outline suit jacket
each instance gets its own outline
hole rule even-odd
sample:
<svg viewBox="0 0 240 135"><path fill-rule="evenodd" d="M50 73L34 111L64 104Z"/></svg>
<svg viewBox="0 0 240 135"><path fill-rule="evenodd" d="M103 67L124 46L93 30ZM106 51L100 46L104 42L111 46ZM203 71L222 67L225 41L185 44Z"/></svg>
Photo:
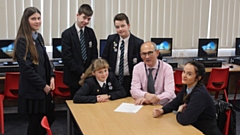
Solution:
<svg viewBox="0 0 240 135"><path fill-rule="evenodd" d="M27 55L26 60L24 60L24 56L26 51L26 39L24 38L19 38L16 43L17 45L16 53L17 59L19 65L20 73L19 93L20 97L21 96L28 99L44 99L46 94L45 94L44 90L43 90L46 85L46 84L50 85L50 78L54 75L48 56L46 52L46 48L44 46L44 42L42 37L40 33L39 33L37 38L38 39L34 40L36 46L40 46L41 49L41 46L43 50L43 54L42 54L37 50L38 51L38 55L43 55L43 56L45 60L40 62L41 59L39 59L39 64L37 65L33 63L31 57L32 57L29 51L28 51ZM41 75L42 74L46 74L45 75L44 79ZM40 68L40 67L44 66L44 69Z"/></svg>
<svg viewBox="0 0 240 135"><path fill-rule="evenodd" d="M93 29L86 26L84 30L84 35L86 48L87 54L87 59L85 63L83 61L81 52L80 41L77 31L74 23L73 26L69 28L62 33L62 58L64 65L64 76L63 80L66 85L71 86L79 86L78 82L80 79L80 77L85 71L89 66L94 59L98 58L97 43L96 37L94 32Z"/></svg>
<svg viewBox="0 0 240 135"><path fill-rule="evenodd" d="M99 95L103 94L107 94L111 96L110 100L113 100L121 98L126 97L126 93L124 89L116 78L114 74L110 72L109 71L109 75L106 81L106 85L105 89L100 87L100 86L95 77L96 76L93 76L85 80L84 84L76 93L73 99L74 103L96 103L97 101L97 100L96 96Z"/></svg>
<svg viewBox="0 0 240 135"><path fill-rule="evenodd" d="M111 68L111 71L115 73L117 58L117 50L115 53L114 48L117 48L118 48L118 46L120 38L118 34L113 34L108 36L106 45L102 55L102 58L106 59L108 62ZM128 63L130 75L132 75L133 67L142 60L140 56L140 48L144 41L138 38L132 34L130 34L128 49ZM115 47L114 46L114 44L117 44L117 46Z"/></svg>

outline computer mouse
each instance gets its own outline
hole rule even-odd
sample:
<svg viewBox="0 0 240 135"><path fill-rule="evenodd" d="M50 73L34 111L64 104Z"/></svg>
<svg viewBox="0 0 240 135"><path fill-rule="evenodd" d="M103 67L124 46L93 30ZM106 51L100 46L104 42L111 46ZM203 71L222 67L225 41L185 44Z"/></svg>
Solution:
<svg viewBox="0 0 240 135"><path fill-rule="evenodd" d="M229 68L233 68L233 65L230 65Z"/></svg>

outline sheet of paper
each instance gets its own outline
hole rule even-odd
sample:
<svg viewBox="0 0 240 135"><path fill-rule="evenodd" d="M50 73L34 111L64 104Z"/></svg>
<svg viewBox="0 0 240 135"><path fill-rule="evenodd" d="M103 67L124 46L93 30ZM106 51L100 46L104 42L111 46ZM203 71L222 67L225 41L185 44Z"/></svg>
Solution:
<svg viewBox="0 0 240 135"><path fill-rule="evenodd" d="M121 105L117 107L114 111L117 112L134 113L136 113L144 106L140 105L137 105L129 103L122 103Z"/></svg>

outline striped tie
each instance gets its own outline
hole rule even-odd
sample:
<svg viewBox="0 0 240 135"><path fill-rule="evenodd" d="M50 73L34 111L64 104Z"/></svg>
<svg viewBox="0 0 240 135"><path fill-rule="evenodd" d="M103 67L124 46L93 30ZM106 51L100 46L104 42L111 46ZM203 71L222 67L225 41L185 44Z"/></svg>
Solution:
<svg viewBox="0 0 240 135"><path fill-rule="evenodd" d="M120 55L119 71L119 78L118 78L120 83L122 84L124 79L124 42L122 39L122 43L120 47L121 54Z"/></svg>
<svg viewBox="0 0 240 135"><path fill-rule="evenodd" d="M85 63L87 59L87 55L85 43L84 34L82 28L80 31L80 43L81 47L82 59L84 60L84 64Z"/></svg>

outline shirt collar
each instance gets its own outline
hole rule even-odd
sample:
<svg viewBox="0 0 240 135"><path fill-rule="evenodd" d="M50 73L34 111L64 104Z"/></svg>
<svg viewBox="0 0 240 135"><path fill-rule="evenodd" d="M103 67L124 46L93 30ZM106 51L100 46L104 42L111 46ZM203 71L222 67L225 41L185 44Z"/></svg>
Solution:
<svg viewBox="0 0 240 135"><path fill-rule="evenodd" d="M34 40L36 40L38 36L38 33L36 32L32 32L32 36Z"/></svg>
<svg viewBox="0 0 240 135"><path fill-rule="evenodd" d="M75 27L77 31L78 34L82 28L83 32L84 32L85 27L81 28L76 24L78 23L75 23Z"/></svg>
<svg viewBox="0 0 240 135"><path fill-rule="evenodd" d="M129 41L130 35L128 37L124 39L120 36L119 35L120 39L120 42L122 42L122 40L123 40L125 44Z"/></svg>
<svg viewBox="0 0 240 135"><path fill-rule="evenodd" d="M102 82L100 81L96 78L97 81L100 87L103 87L104 82L106 85L106 81Z"/></svg>
<svg viewBox="0 0 240 135"><path fill-rule="evenodd" d="M147 69L151 68L156 69L158 68L158 62L160 64L159 60L158 59L153 67L150 67L146 65Z"/></svg>
<svg viewBox="0 0 240 135"><path fill-rule="evenodd" d="M190 94L195 86L195 84L193 87L189 88L186 89L187 94Z"/></svg>

